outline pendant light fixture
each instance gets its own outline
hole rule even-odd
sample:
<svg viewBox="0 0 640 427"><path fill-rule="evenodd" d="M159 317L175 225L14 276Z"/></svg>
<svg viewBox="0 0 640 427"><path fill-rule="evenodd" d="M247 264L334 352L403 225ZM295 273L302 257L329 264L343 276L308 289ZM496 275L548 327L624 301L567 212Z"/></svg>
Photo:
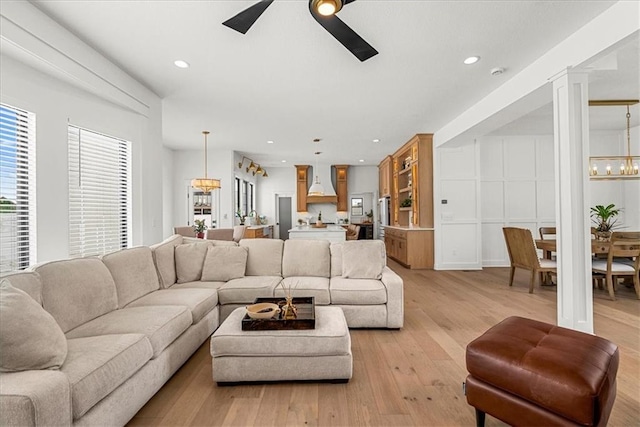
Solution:
<svg viewBox="0 0 640 427"><path fill-rule="evenodd" d="M192 179L191 184L192 187L202 190L206 195L212 190L221 188L220 181L219 179L207 178L207 159L208 155L207 148L207 137L210 132L208 131L203 131L204 139L204 178L196 178Z"/></svg>
<svg viewBox="0 0 640 427"><path fill-rule="evenodd" d="M593 156L589 158L589 171L590 179L640 179L639 168L640 160L640 156L631 156L630 120L631 116L630 111L630 106L637 104L640 100L604 100L602 101L589 101L589 106L626 106L627 111L626 114L626 156Z"/></svg>
<svg viewBox="0 0 640 427"><path fill-rule="evenodd" d="M321 184L318 177L317 173L318 169L318 156L322 153L320 152L315 152L316 158L316 163L314 171L316 173L315 176L315 180L313 184L311 186L308 191L308 196L324 196L324 188Z"/></svg>

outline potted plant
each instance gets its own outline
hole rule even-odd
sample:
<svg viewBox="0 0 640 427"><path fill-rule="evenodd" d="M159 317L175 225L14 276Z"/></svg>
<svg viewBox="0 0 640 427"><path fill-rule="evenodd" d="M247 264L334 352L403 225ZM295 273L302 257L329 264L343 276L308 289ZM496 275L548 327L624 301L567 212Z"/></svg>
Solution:
<svg viewBox="0 0 640 427"><path fill-rule="evenodd" d="M593 223L596 224L596 237L600 240L607 240L610 238L611 232L616 226L617 220L616 216L620 213L620 209L617 209L613 203L607 206L599 205L590 208L591 213L590 215Z"/></svg>
<svg viewBox="0 0 640 427"><path fill-rule="evenodd" d="M193 228L196 234L197 238L203 239L205 236L205 231L207 228L206 224L204 219L200 220L196 219L194 222Z"/></svg>
<svg viewBox="0 0 640 427"><path fill-rule="evenodd" d="M236 212L236 217L240 218L239 219L239 225L245 225L246 216L245 214L244 216L240 210Z"/></svg>
<svg viewBox="0 0 640 427"><path fill-rule="evenodd" d="M373 209L370 210L370 211L366 213L367 218L368 218L366 222L370 223L372 222L373 214Z"/></svg>

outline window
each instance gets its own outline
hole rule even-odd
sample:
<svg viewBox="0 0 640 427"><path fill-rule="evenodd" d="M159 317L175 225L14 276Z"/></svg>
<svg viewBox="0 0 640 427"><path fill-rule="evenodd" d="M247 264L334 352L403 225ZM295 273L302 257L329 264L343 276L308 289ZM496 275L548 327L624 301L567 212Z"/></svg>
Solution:
<svg viewBox="0 0 640 427"><path fill-rule="evenodd" d="M68 128L69 154L69 257L78 257L102 254L128 247L130 243L131 223L131 142L111 137L70 125Z"/></svg>
<svg viewBox="0 0 640 427"><path fill-rule="evenodd" d="M36 231L35 156L35 115L0 103L0 273L8 272L23 269L36 262Z"/></svg>
<svg viewBox="0 0 640 427"><path fill-rule="evenodd" d="M247 216L250 212L255 210L255 200L254 183L248 181L242 180L236 176L235 181L235 203L236 213L239 212Z"/></svg>

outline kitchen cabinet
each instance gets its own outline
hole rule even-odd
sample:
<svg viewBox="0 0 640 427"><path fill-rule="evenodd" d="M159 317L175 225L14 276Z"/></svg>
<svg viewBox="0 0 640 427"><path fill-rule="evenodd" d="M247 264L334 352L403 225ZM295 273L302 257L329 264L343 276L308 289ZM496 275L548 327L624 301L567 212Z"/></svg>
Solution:
<svg viewBox="0 0 640 427"><path fill-rule="evenodd" d="M392 192L391 196L393 208L392 225L403 226L413 225L421 227L432 228L434 223L433 212L433 167L432 134L417 134L392 155Z"/></svg>
<svg viewBox="0 0 640 427"><path fill-rule="evenodd" d="M433 230L424 229L393 227L385 227L385 244L387 252L387 256L395 260L407 268L416 269L433 269L434 262L433 243Z"/></svg>
<svg viewBox="0 0 640 427"><path fill-rule="evenodd" d="M348 206L347 175L348 165L335 165L336 173L336 182L337 204L337 212L348 212Z"/></svg>
<svg viewBox="0 0 640 427"><path fill-rule="evenodd" d="M243 238L249 239L252 238L273 238L273 230L274 228L272 224L268 226L251 226L245 229L245 234L244 232Z"/></svg>
<svg viewBox="0 0 640 427"><path fill-rule="evenodd" d="M391 172L392 164L392 156L387 156L379 163L379 191L380 197L390 197L391 195L392 182L391 178L392 174Z"/></svg>
<svg viewBox="0 0 640 427"><path fill-rule="evenodd" d="M296 165L296 186L297 212L307 212L307 204L308 182L308 171L309 165Z"/></svg>

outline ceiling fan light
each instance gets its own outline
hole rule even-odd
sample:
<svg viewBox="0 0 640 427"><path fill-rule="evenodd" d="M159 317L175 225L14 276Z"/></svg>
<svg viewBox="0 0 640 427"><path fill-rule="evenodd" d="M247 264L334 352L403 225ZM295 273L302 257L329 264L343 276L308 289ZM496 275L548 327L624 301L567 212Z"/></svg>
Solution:
<svg viewBox="0 0 640 427"><path fill-rule="evenodd" d="M330 16L335 14L341 9L342 5L342 1L338 0L315 0L315 8L317 12L321 15L326 16Z"/></svg>

